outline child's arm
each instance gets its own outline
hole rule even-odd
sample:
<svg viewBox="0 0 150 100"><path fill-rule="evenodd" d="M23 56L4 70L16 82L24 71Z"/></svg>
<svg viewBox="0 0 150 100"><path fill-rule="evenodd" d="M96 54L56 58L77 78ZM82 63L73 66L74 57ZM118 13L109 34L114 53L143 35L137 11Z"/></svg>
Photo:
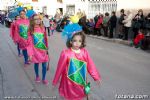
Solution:
<svg viewBox="0 0 150 100"><path fill-rule="evenodd" d="M14 23L15 22L11 23L10 30L10 37L13 38L13 33L15 29L14 27Z"/></svg>
<svg viewBox="0 0 150 100"><path fill-rule="evenodd" d="M16 22L15 27L14 41L16 42L19 42L19 26Z"/></svg>
<svg viewBox="0 0 150 100"><path fill-rule="evenodd" d="M46 44L47 49L48 47L48 41L46 31L44 28L44 37Z"/></svg>
<svg viewBox="0 0 150 100"><path fill-rule="evenodd" d="M29 59L32 60L33 52L33 38L30 32L28 32L28 40L27 40L29 45L27 46L28 56L29 54Z"/></svg>
<svg viewBox="0 0 150 100"><path fill-rule="evenodd" d="M95 64L94 63L89 55L88 51L86 50L85 49L86 53L85 52L87 59L87 69L89 73L92 77L94 80L99 82L101 78L99 73L97 69L96 68Z"/></svg>
<svg viewBox="0 0 150 100"><path fill-rule="evenodd" d="M51 84L56 85L65 67L66 67L67 57L65 53L65 51L62 51L58 62L57 69L55 73L54 80L53 78L53 83Z"/></svg>

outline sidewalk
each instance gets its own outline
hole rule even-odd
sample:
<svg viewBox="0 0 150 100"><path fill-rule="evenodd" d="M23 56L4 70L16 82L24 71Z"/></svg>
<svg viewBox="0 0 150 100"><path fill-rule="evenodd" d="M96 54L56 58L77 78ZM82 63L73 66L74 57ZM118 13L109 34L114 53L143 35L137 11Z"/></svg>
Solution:
<svg viewBox="0 0 150 100"><path fill-rule="evenodd" d="M128 41L126 40L118 39L114 38L110 39L107 37L100 36L92 35L86 35L89 37L103 40L107 41L121 44L125 45L130 46L131 42L129 39Z"/></svg>

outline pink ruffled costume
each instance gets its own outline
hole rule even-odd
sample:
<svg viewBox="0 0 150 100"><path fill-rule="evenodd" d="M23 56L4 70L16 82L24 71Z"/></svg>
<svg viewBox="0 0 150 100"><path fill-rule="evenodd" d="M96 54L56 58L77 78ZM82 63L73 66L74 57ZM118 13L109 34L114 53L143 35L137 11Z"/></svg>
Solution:
<svg viewBox="0 0 150 100"><path fill-rule="evenodd" d="M19 48L23 50L27 48L28 44L28 40L27 42L28 38L28 32L29 20L27 19L18 19L16 22L15 27L15 31L16 37L15 38L17 43L19 43Z"/></svg>
<svg viewBox="0 0 150 100"><path fill-rule="evenodd" d="M35 63L39 63L48 62L49 59L48 56L47 52L48 48L48 43L47 39L46 35L47 36L45 31L44 28L42 30L40 27L36 27L34 28L34 32L31 36L31 33L28 34L30 34L28 39L29 45L27 48L28 54L30 56L32 56L32 62Z"/></svg>
<svg viewBox="0 0 150 100"><path fill-rule="evenodd" d="M94 80L96 81L101 79L97 69L96 68L86 49L82 48L81 50L80 48L80 53L76 53L70 49L63 50L61 53L57 67L57 68L53 81L53 85L56 85L58 83L60 76L61 78L61 83L60 81L59 91L60 95L64 97L65 99L70 100L82 100L86 95L84 89L84 84L88 83L87 82L86 77L87 72L91 75ZM77 78L82 77L81 80Z"/></svg>
<svg viewBox="0 0 150 100"><path fill-rule="evenodd" d="M52 21L50 23L50 30L55 30L56 28L56 23Z"/></svg>
<svg viewBox="0 0 150 100"><path fill-rule="evenodd" d="M15 28L15 23L16 25L15 20L12 24L11 22L10 32L10 36L14 42L15 43L16 43L16 39Z"/></svg>

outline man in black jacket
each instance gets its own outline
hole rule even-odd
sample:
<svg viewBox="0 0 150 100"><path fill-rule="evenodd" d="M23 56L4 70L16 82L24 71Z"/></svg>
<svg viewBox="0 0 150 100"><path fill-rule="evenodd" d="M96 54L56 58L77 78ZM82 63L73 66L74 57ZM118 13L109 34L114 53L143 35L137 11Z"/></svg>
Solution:
<svg viewBox="0 0 150 100"><path fill-rule="evenodd" d="M110 25L110 29L109 38L113 38L113 34L114 30L116 27L117 19L116 14L113 10L112 15L109 21Z"/></svg>

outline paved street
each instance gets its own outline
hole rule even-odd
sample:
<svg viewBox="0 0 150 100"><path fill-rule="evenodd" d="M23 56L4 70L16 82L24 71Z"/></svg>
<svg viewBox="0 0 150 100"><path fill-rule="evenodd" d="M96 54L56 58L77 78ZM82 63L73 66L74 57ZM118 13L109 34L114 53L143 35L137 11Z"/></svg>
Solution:
<svg viewBox="0 0 150 100"><path fill-rule="evenodd" d="M95 38L87 37L87 50L88 50L100 73L102 78L102 82L101 87L97 85L89 75L88 81L90 81L92 90L89 96L89 100L120 100L114 97L124 95L146 95L145 98L140 100L150 100L150 53L142 50L116 43L114 43ZM34 75L33 64L25 68L23 66L23 57L17 57L17 51L16 47L9 36L9 29L4 27L0 23L0 81L0 100L2 100L4 97L15 96L34 97L45 96L49 98L44 100L50 100L54 99L61 100L59 96L57 88L52 87L51 83L54 75L61 50L65 47L65 41L61 37L60 33L55 33L52 37L48 37L49 41L50 65L50 69L47 74L47 78L50 82L49 86L45 86L41 83L35 85L34 79ZM132 99L119 99L122 100L132 100ZM133 99L136 100L140 99ZM41 69L40 72L41 75Z"/></svg>

